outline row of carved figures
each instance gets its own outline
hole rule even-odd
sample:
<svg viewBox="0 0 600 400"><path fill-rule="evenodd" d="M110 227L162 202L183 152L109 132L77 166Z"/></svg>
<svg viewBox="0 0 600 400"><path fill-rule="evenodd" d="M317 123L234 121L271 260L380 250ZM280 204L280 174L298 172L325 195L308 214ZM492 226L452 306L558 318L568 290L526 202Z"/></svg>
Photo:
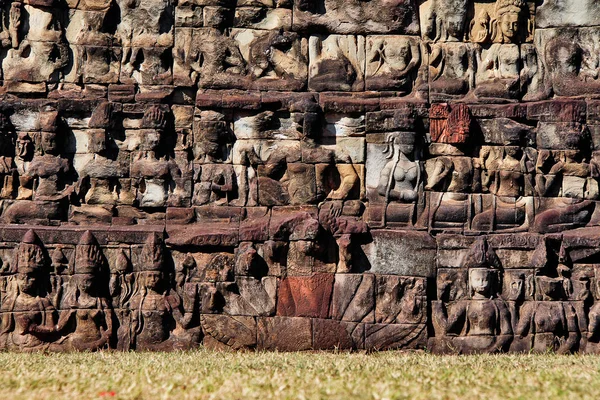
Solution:
<svg viewBox="0 0 600 400"><path fill-rule="evenodd" d="M116 346L118 335L120 347L153 350L190 347L199 342L200 328L196 327L186 330L192 322L197 294L181 297L166 284L163 244L157 235L150 235L143 249L139 264L141 269L134 278L124 273L131 267L124 253L117 259L118 268L122 268L108 279L102 252L94 236L88 230L84 233L75 249L74 265L64 294L62 280L67 275L53 275L48 286L47 257L37 235L31 229L26 234L16 250L14 264L3 267L12 274L2 276L2 293L0 337L0 346L5 349L22 351L43 350L95 350ZM110 296L128 304L129 309L114 308ZM56 253L52 257L60 266L61 256Z"/></svg>

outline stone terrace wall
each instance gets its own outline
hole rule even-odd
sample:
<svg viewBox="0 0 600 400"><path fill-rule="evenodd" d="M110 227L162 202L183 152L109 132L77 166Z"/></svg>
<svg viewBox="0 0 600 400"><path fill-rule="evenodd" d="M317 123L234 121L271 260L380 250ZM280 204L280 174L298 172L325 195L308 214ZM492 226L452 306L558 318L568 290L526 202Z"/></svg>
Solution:
<svg viewBox="0 0 600 400"><path fill-rule="evenodd" d="M3 3L1 9L0 164L0 348L10 350L174 350L206 345L212 348L302 350L313 349L429 349L437 353L519 351L600 352L600 99L600 2L587 0L129 0L28 0Z"/></svg>

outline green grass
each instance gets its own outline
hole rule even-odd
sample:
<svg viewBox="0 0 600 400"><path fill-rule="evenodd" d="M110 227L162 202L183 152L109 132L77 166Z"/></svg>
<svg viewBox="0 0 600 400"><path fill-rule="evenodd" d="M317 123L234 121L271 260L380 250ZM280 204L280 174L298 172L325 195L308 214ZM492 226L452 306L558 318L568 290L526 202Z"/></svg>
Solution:
<svg viewBox="0 0 600 400"><path fill-rule="evenodd" d="M600 356L516 355L488 356L435 356L424 353L385 352L373 354L353 353L233 353L199 350L185 353L128 353L20 354L0 353L0 399L7 399L158 399L166 398L181 399L385 399L553 399L598 399L600 391Z"/></svg>

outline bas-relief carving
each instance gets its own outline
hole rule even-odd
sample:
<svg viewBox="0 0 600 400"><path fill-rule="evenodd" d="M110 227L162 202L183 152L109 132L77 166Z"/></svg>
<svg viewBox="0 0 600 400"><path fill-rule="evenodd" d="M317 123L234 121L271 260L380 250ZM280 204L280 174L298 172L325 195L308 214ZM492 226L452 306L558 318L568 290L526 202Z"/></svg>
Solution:
<svg viewBox="0 0 600 400"><path fill-rule="evenodd" d="M204 346L220 349L357 349L420 348L457 353L516 351L598 352L597 230L600 225L598 156L600 116L597 6L593 2L504 0L237 1L189 2L107 0L103 1L7 3L1 7L2 78L0 116L0 266L0 348L18 351L125 350L173 350Z"/></svg>

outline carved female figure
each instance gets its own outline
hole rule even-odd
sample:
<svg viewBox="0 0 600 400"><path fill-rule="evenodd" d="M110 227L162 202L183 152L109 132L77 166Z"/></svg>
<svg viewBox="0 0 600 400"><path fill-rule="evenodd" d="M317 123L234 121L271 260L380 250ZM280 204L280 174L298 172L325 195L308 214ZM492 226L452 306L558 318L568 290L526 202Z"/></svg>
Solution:
<svg viewBox="0 0 600 400"><path fill-rule="evenodd" d="M518 97L520 93L520 75L521 63L520 52L518 44L522 30L522 19L526 6L525 0L497 0L495 6L495 14L490 23L490 38L493 43L489 49L481 48L477 55L479 68L476 79L477 87L474 92L476 96L482 98L496 98L513 99Z"/></svg>
<svg viewBox="0 0 600 400"><path fill-rule="evenodd" d="M33 195L33 200L52 201L58 201L68 196L72 192L72 187L64 183L71 170L69 159L63 158L60 154L61 145L59 133L61 125L61 120L57 111L52 109L45 109L40 112L39 123L41 131L39 147L40 151L34 156L26 171L22 181L24 187L19 189L19 195L18 199L28 199ZM33 186L32 190L25 188Z"/></svg>
<svg viewBox="0 0 600 400"><path fill-rule="evenodd" d="M0 309L1 313L0 345L7 350L26 351L47 350L54 338L55 309L45 296L43 278L43 269L46 265L42 247L41 247L38 236L30 229L23 238L16 251L16 268L15 285L8 289L6 298Z"/></svg>
<svg viewBox="0 0 600 400"><path fill-rule="evenodd" d="M155 235L151 235L142 249L141 265L142 271L138 274L137 291L132 297L130 303L131 316L130 339L131 346L138 350L160 350L165 351L192 347L197 340L194 330L186 331L191 325L195 306L196 295L190 302L186 297L182 298L168 287L168 283L165 277L163 246L162 241Z"/></svg>
<svg viewBox="0 0 600 400"><path fill-rule="evenodd" d="M144 140L143 149L133 161L131 169L131 176L136 179L139 190L139 206L144 207L164 207L168 201L178 203L182 189L178 184L182 175L181 171L173 159L158 155L166 123L164 111L156 107L150 107L144 115L142 125L148 129L143 131Z"/></svg>
<svg viewBox="0 0 600 400"><path fill-rule="evenodd" d="M386 206L392 202L404 204L408 204L410 207L402 206L393 213L399 212L401 215L390 215L391 218L399 217L404 222L413 222L414 206L418 199L419 186L421 183L421 167L419 162L415 160L415 132L395 132L387 135L386 141L387 145L384 151L385 157L389 160L381 172L379 182L377 189L379 195L384 196ZM388 211L388 207L386 207L386 218Z"/></svg>
<svg viewBox="0 0 600 400"><path fill-rule="evenodd" d="M437 317L441 322L442 333L460 353L496 352L505 350L512 337L512 330L510 314L506 303L498 295L498 288L501 277L498 258L492 248L483 239L478 241L472 246L464 264L468 269L470 299L462 299L450 305L447 316L439 303L435 303Z"/></svg>
<svg viewBox="0 0 600 400"><path fill-rule="evenodd" d="M101 251L91 232L86 231L77 245L75 259L75 274L71 277L70 286L65 296L63 304L64 309L54 330L64 335L57 343L60 350L94 351L108 346L113 333L113 314L109 302L102 291L101 283L105 283L100 274L103 261Z"/></svg>
<svg viewBox="0 0 600 400"><path fill-rule="evenodd" d="M413 82L420 64L421 58L421 53L417 42L408 37L398 37L386 39L373 39L369 41L369 55L366 86L366 90L399 90L403 93L409 94L412 90Z"/></svg>
<svg viewBox="0 0 600 400"><path fill-rule="evenodd" d="M461 300L453 306L447 320L446 333L459 335L452 340L461 353L502 351L508 343L512 334L511 320L508 308L502 299L497 298L497 294L493 293L497 278L497 272L490 269L477 268L469 270L469 284L471 292L471 300Z"/></svg>
<svg viewBox="0 0 600 400"><path fill-rule="evenodd" d="M550 348L561 354L575 351L579 340L579 332L576 311L571 303L564 301L564 279L560 277L536 276L536 289L541 297L541 301L526 302L521 309L520 320L514 331L518 338L522 338L528 334L532 336L532 343L531 347L534 351L545 352Z"/></svg>

